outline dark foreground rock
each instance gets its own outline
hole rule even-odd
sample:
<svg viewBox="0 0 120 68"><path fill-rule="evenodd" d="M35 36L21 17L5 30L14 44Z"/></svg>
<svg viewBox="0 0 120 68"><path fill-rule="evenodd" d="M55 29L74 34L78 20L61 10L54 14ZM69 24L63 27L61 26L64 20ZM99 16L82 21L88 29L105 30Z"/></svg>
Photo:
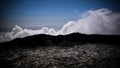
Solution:
<svg viewBox="0 0 120 68"><path fill-rule="evenodd" d="M38 35L31 36L23 38L18 38L13 40L9 42L0 43L0 68L120 68L120 35L88 35L77 33L71 33L73 34L63 35L54 36L42 34Z"/></svg>
<svg viewBox="0 0 120 68"><path fill-rule="evenodd" d="M23 48L1 49L0 56L0 68L119 68L120 66L120 47L118 46L103 44L99 44L88 43L84 44L81 44L68 47L62 46L53 46L41 47L41 46L34 48Z"/></svg>

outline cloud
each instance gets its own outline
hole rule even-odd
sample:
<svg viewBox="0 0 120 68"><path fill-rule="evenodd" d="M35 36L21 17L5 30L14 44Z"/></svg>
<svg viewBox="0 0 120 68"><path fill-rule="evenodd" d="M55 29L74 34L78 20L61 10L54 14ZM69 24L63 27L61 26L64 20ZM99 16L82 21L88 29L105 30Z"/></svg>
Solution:
<svg viewBox="0 0 120 68"><path fill-rule="evenodd" d="M118 13L114 13L111 11L107 9L100 9L96 10L90 10L85 13L82 14L80 19L77 21L73 21L69 22L63 26L63 28L61 30L63 33L64 34L75 32L78 32L86 34L109 34L107 35L112 34L116 34L114 35L119 34L120 34L120 14Z"/></svg>
<svg viewBox="0 0 120 68"><path fill-rule="evenodd" d="M63 35L71 33L76 32L87 34L100 34L115 35L120 35L120 13L115 13L110 10L102 8L103 9L94 10L90 10L82 14L79 20L75 21L70 21L65 24L60 30L56 31L55 29L51 28L43 27L43 28L38 30L26 29L24 27L24 29L17 25L15 25L15 26L12 30L12 31L3 35L0 35L0 42L9 41L15 38L20 38L33 35L38 34L42 34L57 35L61 34Z"/></svg>
<svg viewBox="0 0 120 68"><path fill-rule="evenodd" d="M15 25L15 26L12 30L11 32L6 33L2 35L0 35L0 42L8 41L12 40L16 38L22 38L28 36L39 34L45 34L56 35L57 34L55 30L52 28L43 27L42 29L36 30L28 29L24 29L17 25Z"/></svg>

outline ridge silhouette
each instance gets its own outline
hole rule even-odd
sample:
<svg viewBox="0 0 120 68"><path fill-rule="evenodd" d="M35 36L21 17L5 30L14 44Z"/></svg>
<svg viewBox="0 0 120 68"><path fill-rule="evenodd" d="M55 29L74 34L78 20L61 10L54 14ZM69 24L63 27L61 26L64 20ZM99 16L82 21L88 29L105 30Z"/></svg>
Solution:
<svg viewBox="0 0 120 68"><path fill-rule="evenodd" d="M43 34L33 35L34 36L29 36L22 38L17 38L11 41L7 42L0 43L1 46L22 46L26 47L26 46L28 47L33 46L31 47L40 46L48 46L52 45L57 46L70 46L79 44L88 43L95 43L110 44L119 45L120 43L120 35L99 35L95 34L89 35L78 33L70 33L72 34L64 35L59 35L55 36Z"/></svg>

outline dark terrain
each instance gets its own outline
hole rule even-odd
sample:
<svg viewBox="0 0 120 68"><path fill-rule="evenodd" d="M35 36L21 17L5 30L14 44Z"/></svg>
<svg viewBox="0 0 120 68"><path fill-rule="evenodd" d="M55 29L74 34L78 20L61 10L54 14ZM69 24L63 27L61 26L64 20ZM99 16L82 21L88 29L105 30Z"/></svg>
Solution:
<svg viewBox="0 0 120 68"><path fill-rule="evenodd" d="M0 43L0 68L119 68L120 66L120 35L88 35L77 33L71 33L73 34L66 35L62 35L54 36L42 34L38 35L30 36L23 38L18 38L11 41L7 42Z"/></svg>

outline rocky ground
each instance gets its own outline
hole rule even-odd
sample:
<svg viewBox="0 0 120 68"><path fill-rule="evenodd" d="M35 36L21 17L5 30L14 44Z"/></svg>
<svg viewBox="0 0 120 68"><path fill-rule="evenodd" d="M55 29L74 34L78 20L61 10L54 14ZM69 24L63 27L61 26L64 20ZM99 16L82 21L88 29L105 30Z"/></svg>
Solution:
<svg viewBox="0 0 120 68"><path fill-rule="evenodd" d="M0 53L0 68L118 68L118 67L120 63L120 47L111 45L101 44L91 44L87 43L87 44L76 45L68 47L60 46L49 46L45 47L27 48L17 48L10 50L12 49L5 49L1 52Z"/></svg>

